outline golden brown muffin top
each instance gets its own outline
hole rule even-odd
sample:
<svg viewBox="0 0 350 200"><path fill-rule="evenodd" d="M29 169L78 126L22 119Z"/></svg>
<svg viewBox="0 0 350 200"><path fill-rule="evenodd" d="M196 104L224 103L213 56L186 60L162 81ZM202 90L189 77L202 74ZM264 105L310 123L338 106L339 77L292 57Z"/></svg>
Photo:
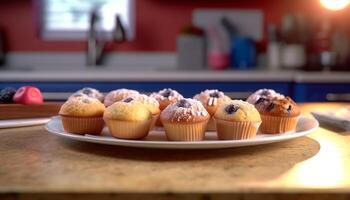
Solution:
<svg viewBox="0 0 350 200"><path fill-rule="evenodd" d="M131 95L135 95L139 94L139 92L135 90L132 90L123 88L121 89L114 90L110 92L105 96L104 103L107 108L109 106L116 102L120 101L127 97Z"/></svg>
<svg viewBox="0 0 350 200"><path fill-rule="evenodd" d="M59 113L61 115L67 116L84 117L95 117L102 116L105 110L105 107L98 99L89 97L86 95L81 95L83 96L72 97L67 100L61 107Z"/></svg>
<svg viewBox="0 0 350 200"><path fill-rule="evenodd" d="M159 106L159 102L154 98L143 94L136 94L138 95L133 95L129 96L122 100L122 101L127 102L133 103L135 102L139 102L146 106L152 114L159 114L160 112Z"/></svg>
<svg viewBox="0 0 350 200"><path fill-rule="evenodd" d="M120 120L133 121L139 121L148 120L152 118L152 114L151 113L147 108L146 106L138 102L134 102L134 103L120 101L115 103L108 107L107 108L103 115L104 119Z"/></svg>
<svg viewBox="0 0 350 200"><path fill-rule="evenodd" d="M261 122L260 114L259 113L255 107L251 104L247 102L240 100L233 100L226 102L219 106L214 116L215 119L219 119L229 121L244 121L257 122Z"/></svg>
<svg viewBox="0 0 350 200"><path fill-rule="evenodd" d="M284 97L278 96L280 97L268 98L260 97L255 103L255 107L256 107L260 114L266 115L277 116L294 117L300 115L300 109L296 103L289 97Z"/></svg>
<svg viewBox="0 0 350 200"><path fill-rule="evenodd" d="M211 116L213 116L215 113L219 105L220 106L222 104L231 100L231 98L225 95L222 91L212 89L210 90L206 90L194 96L193 98L201 102Z"/></svg>
<svg viewBox="0 0 350 200"><path fill-rule="evenodd" d="M186 123L190 123L201 122L209 119L210 115L199 101L192 99L181 99L175 103L168 105L161 113L160 118L162 122L166 121L171 122Z"/></svg>
<svg viewBox="0 0 350 200"><path fill-rule="evenodd" d="M182 95L175 90L168 88L161 90L157 92L151 94L150 97L152 97L156 99L159 103L160 105L160 109L163 110L170 104L177 102L179 100L184 98Z"/></svg>

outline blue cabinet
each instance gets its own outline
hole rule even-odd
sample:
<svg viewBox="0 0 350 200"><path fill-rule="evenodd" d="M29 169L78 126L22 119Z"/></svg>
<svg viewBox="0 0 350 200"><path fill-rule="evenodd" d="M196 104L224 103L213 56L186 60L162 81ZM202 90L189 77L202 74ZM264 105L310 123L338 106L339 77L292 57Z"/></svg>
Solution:
<svg viewBox="0 0 350 200"><path fill-rule="evenodd" d="M178 91L186 97L191 97L202 90L209 89L218 89L223 91L233 98L246 98L251 93L258 89L265 88L271 88L285 95L291 96L293 98L298 102L327 101L350 101L350 83L306 83L284 82L244 82L224 81L220 82L206 81L158 81L154 82L148 81L120 81L72 82L64 82L36 81L25 82L0 82L0 88L9 87L13 87L18 88L24 85L33 85L41 89L42 92L47 94L54 93L64 93L67 95L84 87L92 87L98 89L103 92L107 92L119 88L125 88L134 89L144 93L150 93L165 88L172 88ZM51 100L63 100L67 97L63 95Z"/></svg>
<svg viewBox="0 0 350 200"><path fill-rule="evenodd" d="M350 83L296 83L295 82L293 91L294 95L294 99L299 102L306 102L329 101L350 101Z"/></svg>

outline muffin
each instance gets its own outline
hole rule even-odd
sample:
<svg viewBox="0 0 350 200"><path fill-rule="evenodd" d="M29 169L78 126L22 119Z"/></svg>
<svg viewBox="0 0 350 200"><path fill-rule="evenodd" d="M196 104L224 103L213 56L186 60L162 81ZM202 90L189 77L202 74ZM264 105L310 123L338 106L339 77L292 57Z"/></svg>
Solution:
<svg viewBox="0 0 350 200"><path fill-rule="evenodd" d="M200 102L196 100L192 99L182 99L167 106L161 113L160 118L165 130L166 135L168 140L179 141L196 141L203 140L204 138L206 126L210 118L210 116L206 110Z"/></svg>
<svg viewBox="0 0 350 200"><path fill-rule="evenodd" d="M270 98L278 97L282 97L284 96L271 89L266 89L266 88L264 89L260 89L255 92L248 97L246 101L254 105L258 99L259 100L261 98L269 99Z"/></svg>
<svg viewBox="0 0 350 200"><path fill-rule="evenodd" d="M65 131L69 133L80 134L88 134L99 135L104 127L103 116L104 110L105 112L105 107L98 99L89 97L87 95L83 95L78 97L73 98L69 98L61 107L59 113L61 117L62 123Z"/></svg>
<svg viewBox="0 0 350 200"><path fill-rule="evenodd" d="M232 100L227 102L226 102L219 106L214 116L215 121L217 130L218 138L222 140L235 140L250 139L255 138L259 127L261 123L261 119L259 113L255 107L251 104L247 102L240 100Z"/></svg>
<svg viewBox="0 0 350 200"><path fill-rule="evenodd" d="M110 92L105 96L104 103L107 108L109 106L116 102L120 101L127 97L132 95L136 95L140 93L139 92L135 90L126 89L122 88L124 89L120 89L114 90Z"/></svg>
<svg viewBox="0 0 350 200"><path fill-rule="evenodd" d="M181 99L183 99L183 96L175 90L168 88L167 88L151 94L150 97L152 97L156 99L159 103L160 106L159 107L161 111L163 110L169 105L176 102ZM159 118L156 123L157 126L163 126Z"/></svg>
<svg viewBox="0 0 350 200"><path fill-rule="evenodd" d="M117 138L124 139L139 139L143 138L147 136L151 126L152 120L152 113L148 110L146 106L138 102L132 102L134 103L120 101L115 103L108 107L104 113L103 118L108 128L111 135Z"/></svg>
<svg viewBox="0 0 350 200"><path fill-rule="evenodd" d="M216 130L215 123L213 117L218 107L222 104L231 100L231 98L227 96L222 92L218 90L206 90L194 96L194 100L195 99L201 102L210 115L211 117L208 123L206 130L210 131L214 131Z"/></svg>
<svg viewBox="0 0 350 200"><path fill-rule="evenodd" d="M95 98L102 102L103 102L104 98L104 95L100 92L97 90L93 88L85 87L80 90L76 91L72 96L71 94L71 98L73 96L77 96L78 94L78 96L82 94L86 95L92 98Z"/></svg>
<svg viewBox="0 0 350 200"><path fill-rule="evenodd" d="M261 116L262 120L262 124L260 127L260 132L267 134L276 134L295 131L296 126L298 121L298 117L300 116L300 109L294 101L290 97L286 97L282 95L271 98L267 98L261 97L255 102L255 106L259 112Z"/></svg>
<svg viewBox="0 0 350 200"><path fill-rule="evenodd" d="M152 116L152 120L151 129L153 129L157 120L158 120L160 113L159 105L158 101L154 98L143 94L139 94L135 95L132 95L122 100L122 101L130 103L137 102L141 103L142 104L151 112Z"/></svg>

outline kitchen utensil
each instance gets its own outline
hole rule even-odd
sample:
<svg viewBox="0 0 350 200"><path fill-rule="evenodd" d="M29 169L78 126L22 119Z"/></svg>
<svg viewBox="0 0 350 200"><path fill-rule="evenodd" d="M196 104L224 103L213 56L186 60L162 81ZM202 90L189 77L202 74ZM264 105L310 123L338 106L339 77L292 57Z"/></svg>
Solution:
<svg viewBox="0 0 350 200"><path fill-rule="evenodd" d="M310 113L318 120L322 123L348 131L350 131L350 108L344 108L342 109L333 110L319 111L314 111Z"/></svg>
<svg viewBox="0 0 350 200"><path fill-rule="evenodd" d="M152 130L148 136L142 140L127 140L114 138L109 135L107 129L104 130L102 136L84 135L78 135L67 133L64 130L60 118L56 117L52 118L45 126L49 133L62 137L74 140L114 145L133 147L153 148L172 149L204 149L227 148L258 145L279 142L289 140L307 135L318 128L318 121L312 118L303 117L300 117L297 125L296 132L286 133L273 135L269 134L258 134L255 139L245 140L218 140L215 132L206 132L205 140L203 141L190 142L180 141L167 141L163 130Z"/></svg>
<svg viewBox="0 0 350 200"><path fill-rule="evenodd" d="M237 35L237 31L236 28L230 21L226 16L222 17L221 22L221 23L229 35L231 39L233 38Z"/></svg>

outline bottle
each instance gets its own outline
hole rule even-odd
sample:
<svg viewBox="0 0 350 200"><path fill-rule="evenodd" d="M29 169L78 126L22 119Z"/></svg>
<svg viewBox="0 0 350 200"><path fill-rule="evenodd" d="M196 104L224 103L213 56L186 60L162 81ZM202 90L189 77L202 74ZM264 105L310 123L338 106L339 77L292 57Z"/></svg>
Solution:
<svg viewBox="0 0 350 200"><path fill-rule="evenodd" d="M270 24L268 27L268 38L269 42L267 48L267 68L270 70L277 70L280 68L281 64L281 54L280 56L281 48L281 44L279 41L278 35L277 28L274 24Z"/></svg>

